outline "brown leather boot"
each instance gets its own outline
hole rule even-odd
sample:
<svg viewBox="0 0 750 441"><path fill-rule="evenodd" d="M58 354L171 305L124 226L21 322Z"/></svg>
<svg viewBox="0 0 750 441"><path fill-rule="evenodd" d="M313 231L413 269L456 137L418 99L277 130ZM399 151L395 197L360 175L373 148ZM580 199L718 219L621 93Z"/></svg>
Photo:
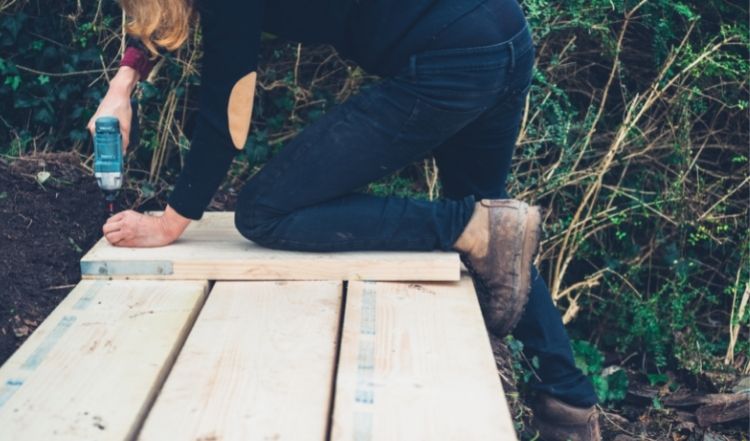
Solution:
<svg viewBox="0 0 750 441"><path fill-rule="evenodd" d="M596 406L581 408L570 405L548 395L542 394L534 408L533 426L538 430L541 440L548 441L601 441L600 429L598 419L599 415Z"/></svg>
<svg viewBox="0 0 750 441"><path fill-rule="evenodd" d="M532 207L521 201L509 199L484 199L476 203L474 213L465 230L454 245L460 253L463 262L471 274L473 279L487 327L494 334L500 337L507 335L515 326L519 320L527 303L530 286L531 266L538 247L541 229L541 215L539 207Z"/></svg>

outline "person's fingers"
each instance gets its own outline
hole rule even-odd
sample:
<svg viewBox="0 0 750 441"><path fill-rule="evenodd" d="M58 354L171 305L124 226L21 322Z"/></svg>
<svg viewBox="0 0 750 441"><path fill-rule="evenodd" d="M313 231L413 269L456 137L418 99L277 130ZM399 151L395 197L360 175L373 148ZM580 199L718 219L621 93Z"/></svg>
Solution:
<svg viewBox="0 0 750 441"><path fill-rule="evenodd" d="M122 231L118 230L114 231L110 231L103 236L106 237L108 241L113 242L122 239L123 235Z"/></svg>
<svg viewBox="0 0 750 441"><path fill-rule="evenodd" d="M142 241L132 235L126 235L114 244L115 246L124 247L143 247Z"/></svg>
<svg viewBox="0 0 750 441"><path fill-rule="evenodd" d="M107 222L116 222L124 220L126 215L127 211L122 211L115 214L109 218Z"/></svg>
<svg viewBox="0 0 750 441"><path fill-rule="evenodd" d="M120 241L112 245L119 247L134 247L136 246L131 239L124 239Z"/></svg>
<svg viewBox="0 0 750 441"><path fill-rule="evenodd" d="M103 225L103 232L105 235L112 232L117 231L122 229L124 222L121 220L117 221L109 221Z"/></svg>
<svg viewBox="0 0 750 441"><path fill-rule="evenodd" d="M127 210L122 213L122 219L125 228L131 228L135 227L139 214L132 210Z"/></svg>
<svg viewBox="0 0 750 441"><path fill-rule="evenodd" d="M120 247L130 247L130 239L124 238L112 244L113 246Z"/></svg>
<svg viewBox="0 0 750 441"><path fill-rule="evenodd" d="M105 234L106 239L111 243L109 244L115 245L119 243L121 241L126 238L126 234L120 230L119 230Z"/></svg>
<svg viewBox="0 0 750 441"><path fill-rule="evenodd" d="M147 216L132 210L127 210L116 214L109 219L103 228L105 236L110 244L121 247L131 247L152 246L151 241L144 239L144 227L147 231L151 226L142 222L146 220Z"/></svg>

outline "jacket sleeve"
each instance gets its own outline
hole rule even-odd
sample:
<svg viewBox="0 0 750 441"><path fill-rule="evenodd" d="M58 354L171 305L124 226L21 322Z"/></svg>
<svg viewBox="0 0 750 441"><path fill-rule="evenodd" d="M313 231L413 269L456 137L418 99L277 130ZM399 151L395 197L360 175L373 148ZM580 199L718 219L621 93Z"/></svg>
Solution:
<svg viewBox="0 0 750 441"><path fill-rule="evenodd" d="M191 219L200 219L211 199L224 178L236 153L244 147L249 131L255 87L257 60L260 42L262 14L262 0L212 0L208 2L199 2L202 35L203 53L199 102L190 150L187 155L184 166L168 201L169 205L180 214Z"/></svg>
<svg viewBox="0 0 750 441"><path fill-rule="evenodd" d="M156 60L151 58L147 50L138 40L131 37L127 37L126 42L126 48L124 52L119 65L121 66L127 66L136 70L139 75L139 80L142 81L146 79L156 62Z"/></svg>

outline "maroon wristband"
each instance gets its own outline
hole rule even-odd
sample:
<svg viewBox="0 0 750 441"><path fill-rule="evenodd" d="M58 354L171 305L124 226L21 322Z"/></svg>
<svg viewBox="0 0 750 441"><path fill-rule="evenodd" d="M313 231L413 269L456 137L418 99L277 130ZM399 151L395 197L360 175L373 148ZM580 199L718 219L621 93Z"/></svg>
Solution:
<svg viewBox="0 0 750 441"><path fill-rule="evenodd" d="M156 61L151 61L145 52L137 47L133 46L128 46L125 51L121 60L120 66L127 66L134 69L138 72L140 81L145 80L153 67Z"/></svg>

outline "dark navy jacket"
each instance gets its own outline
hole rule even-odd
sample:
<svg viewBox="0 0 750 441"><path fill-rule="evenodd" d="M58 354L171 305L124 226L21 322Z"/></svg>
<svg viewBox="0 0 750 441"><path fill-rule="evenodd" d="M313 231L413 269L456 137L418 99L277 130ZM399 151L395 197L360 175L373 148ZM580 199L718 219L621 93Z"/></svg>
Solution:
<svg viewBox="0 0 750 441"><path fill-rule="evenodd" d="M384 76L394 73L443 29L486 0L204 0L197 3L200 15L204 55L202 65L199 107L190 150L178 181L168 202L179 214L192 219L199 219L225 176L236 152L244 146L250 122L253 92L248 85L255 80L247 75L256 71L261 31L268 32L284 38L304 43L325 43L333 45L343 56L352 60L369 72ZM246 111L236 109L249 101ZM141 66L142 75L148 71Z"/></svg>

